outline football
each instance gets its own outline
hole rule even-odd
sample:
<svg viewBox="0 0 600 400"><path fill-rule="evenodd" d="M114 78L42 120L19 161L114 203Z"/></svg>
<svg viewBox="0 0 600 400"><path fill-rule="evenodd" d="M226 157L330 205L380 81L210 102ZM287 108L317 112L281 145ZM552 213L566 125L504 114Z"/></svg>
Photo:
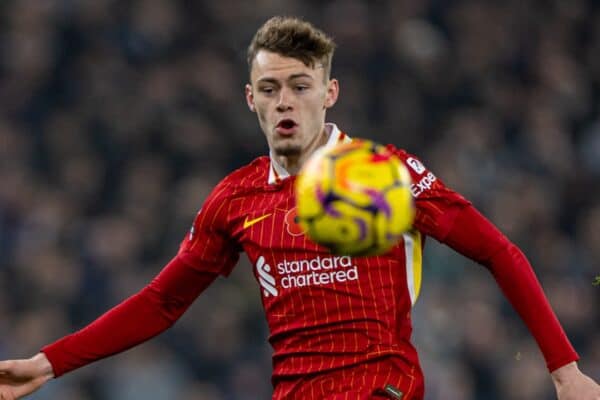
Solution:
<svg viewBox="0 0 600 400"><path fill-rule="evenodd" d="M295 184L295 190L298 222L311 240L330 249L332 253L357 256L382 254L391 249L412 226L415 214L413 198L410 189L411 181L410 174L400 159L386 148L368 140L354 139L353 141L332 147L322 148L315 152L299 172Z"/></svg>

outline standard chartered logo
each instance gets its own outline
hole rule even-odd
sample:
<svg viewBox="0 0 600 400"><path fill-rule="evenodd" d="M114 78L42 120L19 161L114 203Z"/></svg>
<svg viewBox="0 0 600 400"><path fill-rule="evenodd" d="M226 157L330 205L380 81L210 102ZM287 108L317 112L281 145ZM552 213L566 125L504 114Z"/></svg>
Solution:
<svg viewBox="0 0 600 400"><path fill-rule="evenodd" d="M277 288L275 287L276 283L275 278L270 274L271 270L270 265L266 264L263 256L260 256L257 262L256 266L259 277L259 282L263 289L264 297L269 297L270 295L277 296L278 294Z"/></svg>
<svg viewBox="0 0 600 400"><path fill-rule="evenodd" d="M357 266L352 263L352 258L348 256L336 257L318 257L311 259L289 261L285 259L276 266L281 287L286 289L309 286L317 286L358 280L358 271ZM265 297L273 296L277 296L276 279L271 273L271 267L265 263L265 259L262 255L257 261L256 266L259 277L259 282L262 287Z"/></svg>

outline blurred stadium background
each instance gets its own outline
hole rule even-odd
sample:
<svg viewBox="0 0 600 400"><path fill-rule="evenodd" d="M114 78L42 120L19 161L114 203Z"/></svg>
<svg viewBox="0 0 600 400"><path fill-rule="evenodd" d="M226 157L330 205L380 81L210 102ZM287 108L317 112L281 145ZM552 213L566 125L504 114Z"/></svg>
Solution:
<svg viewBox="0 0 600 400"><path fill-rule="evenodd" d="M222 176L268 150L253 114L247 111L242 89L247 77L245 48L259 24L274 14L299 15L330 32L339 44L332 73L341 80L341 99L329 117L350 134L396 144L420 156L445 182L465 195L527 252L566 331L583 357L581 367L597 380L600 376L600 287L593 284L600 271L600 6L597 1L571 0L442 1L436 0L336 1L38 0L1 0L0 5L0 359L31 356L40 346L84 325L105 310L144 286L176 251L204 197ZM171 331L134 350L77 371L46 386L34 399L109 400L253 400L270 398L270 350L258 291L244 256L231 278L214 284ZM427 244L423 290L414 314L416 342L424 364L428 400L527 400L554 399L553 387L538 349L486 270L429 240Z"/></svg>

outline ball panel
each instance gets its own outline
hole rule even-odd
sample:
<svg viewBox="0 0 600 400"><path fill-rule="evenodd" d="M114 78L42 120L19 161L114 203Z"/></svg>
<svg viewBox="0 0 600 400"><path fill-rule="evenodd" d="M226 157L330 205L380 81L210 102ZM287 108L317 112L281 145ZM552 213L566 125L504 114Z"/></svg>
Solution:
<svg viewBox="0 0 600 400"><path fill-rule="evenodd" d="M372 219L372 214L365 210L357 208L352 205L345 202L337 201L331 203L325 215L310 222L310 235L315 241L331 242L331 237L341 242L370 242Z"/></svg>
<svg viewBox="0 0 600 400"><path fill-rule="evenodd" d="M389 203L394 204L391 214L388 220L388 231L395 235L403 233L410 229L414 220L415 211L413 198L409 188L405 186L397 186L390 189L385 193L385 197Z"/></svg>
<svg viewBox="0 0 600 400"><path fill-rule="evenodd" d="M335 181L335 189L343 191L363 191L365 188L381 190L388 186L393 185L396 180L395 177L390 174L388 162L372 162L368 154L363 157L344 157L338 160L335 165L335 173L338 177Z"/></svg>
<svg viewBox="0 0 600 400"><path fill-rule="evenodd" d="M303 219L308 219L313 218L323 213L323 197L327 195L330 191L334 177L332 160L328 157L324 156L323 149L319 149L307 162L302 173L298 175L295 186L297 209L297 214Z"/></svg>

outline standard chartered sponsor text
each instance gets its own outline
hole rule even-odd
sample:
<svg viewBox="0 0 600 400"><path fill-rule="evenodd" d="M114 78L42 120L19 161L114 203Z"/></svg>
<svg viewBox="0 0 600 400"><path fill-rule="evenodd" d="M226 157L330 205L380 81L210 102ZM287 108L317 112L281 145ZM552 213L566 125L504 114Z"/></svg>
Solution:
<svg viewBox="0 0 600 400"><path fill-rule="evenodd" d="M352 258L348 256L336 256L334 257L317 257L312 259L291 261L285 260L277 264L277 271L281 278L281 285L285 288L301 287L313 285L325 285L337 282L345 282L358 280L358 271L357 266L352 264Z"/></svg>

